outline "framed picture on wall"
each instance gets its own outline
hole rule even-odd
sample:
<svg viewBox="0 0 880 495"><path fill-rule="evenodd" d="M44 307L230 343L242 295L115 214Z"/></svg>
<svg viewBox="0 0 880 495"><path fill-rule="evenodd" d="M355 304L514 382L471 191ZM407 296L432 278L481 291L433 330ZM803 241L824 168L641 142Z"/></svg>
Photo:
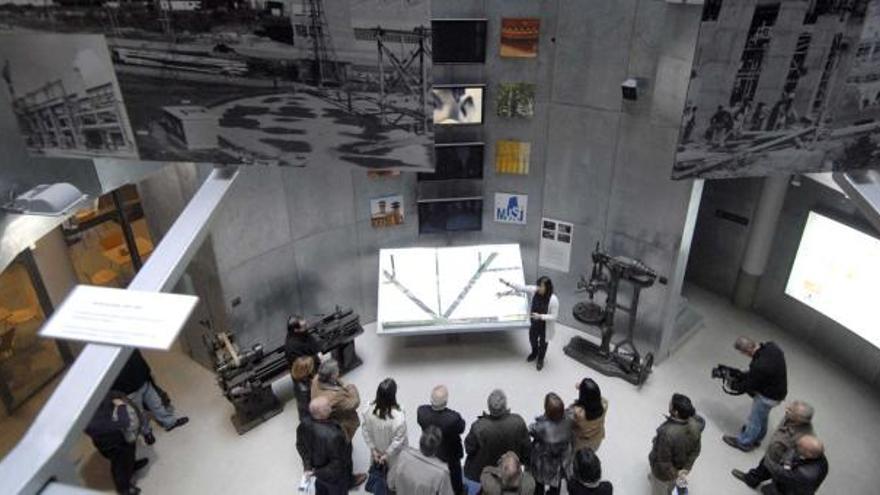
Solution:
<svg viewBox="0 0 880 495"><path fill-rule="evenodd" d="M500 83L496 97L496 113L498 117L519 118L528 119L534 116L536 92L536 85L529 83Z"/></svg>
<svg viewBox="0 0 880 495"><path fill-rule="evenodd" d="M478 125L483 123L483 113L484 85L444 85L432 87L433 115L434 124L443 126L452 125Z"/></svg>
<svg viewBox="0 0 880 495"><path fill-rule="evenodd" d="M538 51L540 28L540 19L534 18L502 18L500 50L500 56L506 58L536 58Z"/></svg>
<svg viewBox="0 0 880 495"><path fill-rule="evenodd" d="M512 140L500 140L496 142L495 165L495 169L496 173L503 174L529 175L530 163L531 143Z"/></svg>
<svg viewBox="0 0 880 495"><path fill-rule="evenodd" d="M390 195L370 200L371 224L372 228L381 228L399 225L403 225L405 216L404 213L403 199L402 195Z"/></svg>

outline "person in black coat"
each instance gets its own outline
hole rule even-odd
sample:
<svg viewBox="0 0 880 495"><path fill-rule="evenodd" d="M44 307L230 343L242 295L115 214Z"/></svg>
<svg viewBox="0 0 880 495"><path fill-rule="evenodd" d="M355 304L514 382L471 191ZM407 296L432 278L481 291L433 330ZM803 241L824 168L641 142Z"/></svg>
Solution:
<svg viewBox="0 0 880 495"><path fill-rule="evenodd" d="M736 391L748 393L753 399L752 409L746 423L737 436L729 435L723 436L724 442L735 448L748 452L758 447L767 433L769 415L772 409L783 401L787 395L787 369L783 351L773 341L760 344L741 336L735 343L736 350L751 358L749 369L732 386Z"/></svg>
<svg viewBox="0 0 880 495"><path fill-rule="evenodd" d="M297 406L300 420L309 417L309 406L311 399L311 383L317 371L314 367L314 362L309 356L302 356L295 359L291 369L291 375L293 380L294 390L294 395L297 402Z"/></svg>
<svg viewBox="0 0 880 495"><path fill-rule="evenodd" d="M167 432L188 423L189 417L176 417L170 406L170 400L165 392L158 388L153 379L150 367L139 350L135 349L111 388L128 396L141 411L149 411L157 422L163 426ZM147 445L156 442L149 421L145 420L141 426L143 435Z"/></svg>
<svg viewBox="0 0 880 495"><path fill-rule="evenodd" d="M287 332L284 351L289 366L292 366L296 359L300 357L310 357L313 361L315 370L319 369L320 363L319 355L320 349L318 345L309 333L306 321L300 316L294 315L289 317L287 325Z"/></svg>
<svg viewBox="0 0 880 495"><path fill-rule="evenodd" d="M434 388L431 395L431 405L421 405L417 411L417 422L423 430L433 425L442 431L442 442L437 457L448 465L453 492L457 495L464 493L461 460L464 456L461 438L466 426L465 422L459 413L448 408L448 391L445 386L441 385Z"/></svg>
<svg viewBox="0 0 880 495"><path fill-rule="evenodd" d="M349 492L352 467L351 447L340 425L330 419L331 406L328 398L321 396L312 400L309 406L311 417L301 421L297 429L296 446L302 460L305 471L314 475L316 479L316 495L344 495ZM360 484L364 481L359 479Z"/></svg>
<svg viewBox="0 0 880 495"><path fill-rule="evenodd" d="M583 448L575 453L573 460L572 475L567 481L568 491L569 495L613 495L613 487L610 482L601 480L602 473L600 460L593 450L589 448Z"/></svg>
<svg viewBox="0 0 880 495"><path fill-rule="evenodd" d="M805 435L798 440L795 448L790 450L785 457L781 470L772 473L772 483L764 493L771 495L814 495L827 476L829 468L823 445L814 435Z"/></svg>
<svg viewBox="0 0 880 495"><path fill-rule="evenodd" d="M140 489L136 487L132 479L134 472L148 465L148 459L136 459L136 438L141 429L141 423L144 419L141 413L128 397L120 392L111 391L98 407L94 415L86 427L85 432L91 439L95 447L101 455L110 461L111 473L116 491L121 494L132 495L140 493Z"/></svg>

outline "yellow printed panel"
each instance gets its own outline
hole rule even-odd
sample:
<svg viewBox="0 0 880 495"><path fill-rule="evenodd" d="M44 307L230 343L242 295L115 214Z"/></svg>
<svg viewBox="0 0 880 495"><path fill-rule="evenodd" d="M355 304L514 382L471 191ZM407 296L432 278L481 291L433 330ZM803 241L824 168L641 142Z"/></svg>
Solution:
<svg viewBox="0 0 880 495"><path fill-rule="evenodd" d="M510 140L499 140L496 146L496 173L514 174L521 175L528 175L529 171L530 153L530 143Z"/></svg>

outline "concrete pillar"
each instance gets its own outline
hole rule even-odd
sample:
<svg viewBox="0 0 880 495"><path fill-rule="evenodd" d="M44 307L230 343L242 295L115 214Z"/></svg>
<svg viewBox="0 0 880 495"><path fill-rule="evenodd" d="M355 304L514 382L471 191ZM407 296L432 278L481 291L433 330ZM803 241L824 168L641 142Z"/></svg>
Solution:
<svg viewBox="0 0 880 495"><path fill-rule="evenodd" d="M744 257L737 279L733 295L733 302L738 307L747 309L752 307L757 290L759 280L764 272L772 246L777 225L789 184L790 176L786 175L765 177L764 181L754 216Z"/></svg>

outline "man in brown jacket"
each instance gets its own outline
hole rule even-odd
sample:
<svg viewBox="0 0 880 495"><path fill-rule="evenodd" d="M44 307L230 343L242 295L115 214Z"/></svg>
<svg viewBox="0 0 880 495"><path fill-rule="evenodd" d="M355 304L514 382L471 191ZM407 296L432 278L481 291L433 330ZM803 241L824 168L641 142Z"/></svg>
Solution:
<svg viewBox="0 0 880 495"><path fill-rule="evenodd" d="M339 424L345 434L348 441L349 457L352 451L351 441L360 425L360 419L357 411L360 404L359 392L355 385L343 383L340 379L340 372L338 364L335 360L329 359L321 363L318 373L312 381L311 392L312 401L320 396L326 398L330 405L331 411L330 419ZM351 473L351 486L356 488L366 480L366 475L362 473L357 474Z"/></svg>
<svg viewBox="0 0 880 495"><path fill-rule="evenodd" d="M792 401L786 408L784 418L772 435L765 454L758 466L746 472L736 469L732 471L733 476L742 481L751 488L755 489L764 482L769 480L777 473L783 470L783 463L786 453L794 449L801 437L814 434L812 423L814 408L809 404L802 401Z"/></svg>
<svg viewBox="0 0 880 495"><path fill-rule="evenodd" d="M668 494L676 484L684 484L685 477L692 468L701 450L701 435L705 425L704 419L696 415L696 411L689 398L680 394L674 394L670 403L668 420L658 428L649 457L654 493L663 493Z"/></svg>

